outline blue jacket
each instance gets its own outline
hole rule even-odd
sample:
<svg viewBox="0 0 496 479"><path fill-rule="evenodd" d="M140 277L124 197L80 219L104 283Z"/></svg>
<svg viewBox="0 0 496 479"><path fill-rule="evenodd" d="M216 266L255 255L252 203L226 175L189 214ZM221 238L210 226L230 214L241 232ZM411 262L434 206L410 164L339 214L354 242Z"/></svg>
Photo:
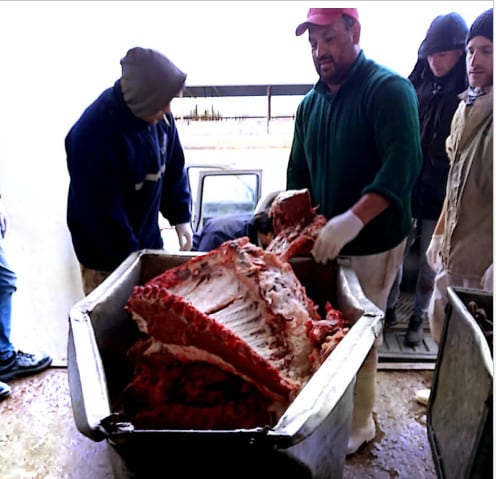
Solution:
<svg viewBox="0 0 496 479"><path fill-rule="evenodd" d="M258 237L257 232L253 224L253 214L230 214L208 219L199 233L195 233L193 239L193 251L210 251L220 246L223 242L247 236L253 244L258 245Z"/></svg>
<svg viewBox="0 0 496 479"><path fill-rule="evenodd" d="M70 178L67 207L67 221L76 255L80 263L88 268L107 271L113 270L132 252L146 248L159 249L164 246L159 226L159 211L173 225L190 222L191 216L191 196L188 184L184 155L173 117L170 113L154 126L134 116L125 103L118 80L112 87L104 91L84 112L65 137L65 147Z"/></svg>

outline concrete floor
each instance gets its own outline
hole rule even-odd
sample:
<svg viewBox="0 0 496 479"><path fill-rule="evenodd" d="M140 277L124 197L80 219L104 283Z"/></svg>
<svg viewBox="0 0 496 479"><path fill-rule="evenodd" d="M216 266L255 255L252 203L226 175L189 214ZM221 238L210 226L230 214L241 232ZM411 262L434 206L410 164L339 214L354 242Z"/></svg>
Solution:
<svg viewBox="0 0 496 479"><path fill-rule="evenodd" d="M114 479L106 442L94 442L78 432L73 419L66 368L52 368L35 376L11 381L12 395L0 404L0 479ZM427 408L416 403L413 397L417 388L430 387L433 371L391 371L379 371L375 416L377 427L376 439L354 455L347 458L342 479L386 479L393 478L416 479L436 479L436 475L426 430L426 416Z"/></svg>

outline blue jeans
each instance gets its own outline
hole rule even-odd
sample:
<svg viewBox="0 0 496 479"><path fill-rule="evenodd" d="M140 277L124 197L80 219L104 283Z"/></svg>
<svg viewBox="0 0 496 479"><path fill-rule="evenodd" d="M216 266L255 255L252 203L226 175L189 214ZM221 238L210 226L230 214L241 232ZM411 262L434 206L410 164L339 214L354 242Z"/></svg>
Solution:
<svg viewBox="0 0 496 479"><path fill-rule="evenodd" d="M418 240L419 242L419 262L415 290L412 313L413 316L420 317L426 314L433 289L435 273L430 267L427 262L425 254L430 243L436 224L436 220L416 219L408 236L404 256L405 259L413 244ZM398 301L400 294L400 287L403 275L403 264L399 270L389 294L387 305L387 309L394 309Z"/></svg>
<svg viewBox="0 0 496 479"><path fill-rule="evenodd" d="M10 357L14 351L14 348L10 340L11 330L12 295L16 290L16 284L17 278L15 273L10 268L7 262L5 252L3 246L3 240L0 235L0 361Z"/></svg>

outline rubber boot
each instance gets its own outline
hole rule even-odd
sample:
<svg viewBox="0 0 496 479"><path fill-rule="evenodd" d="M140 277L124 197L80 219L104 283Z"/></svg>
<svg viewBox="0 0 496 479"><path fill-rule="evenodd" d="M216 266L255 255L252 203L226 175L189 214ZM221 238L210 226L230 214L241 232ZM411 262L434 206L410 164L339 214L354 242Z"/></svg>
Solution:
<svg viewBox="0 0 496 479"><path fill-rule="evenodd" d="M430 392L432 391L428 388L424 389L422 389L417 391L415 394L415 398L417 402L425 406L429 405Z"/></svg>
<svg viewBox="0 0 496 479"><path fill-rule="evenodd" d="M423 317L412 315L410 318L405 338L405 344L410 347L414 347L418 345L422 342L424 337L423 322Z"/></svg>
<svg viewBox="0 0 496 479"><path fill-rule="evenodd" d="M372 413L375 402L378 354L377 350L374 346L365 360L357 375L356 381L352 419L352 426L347 445L347 455L355 453L363 444L371 441L375 438L376 430L375 424Z"/></svg>

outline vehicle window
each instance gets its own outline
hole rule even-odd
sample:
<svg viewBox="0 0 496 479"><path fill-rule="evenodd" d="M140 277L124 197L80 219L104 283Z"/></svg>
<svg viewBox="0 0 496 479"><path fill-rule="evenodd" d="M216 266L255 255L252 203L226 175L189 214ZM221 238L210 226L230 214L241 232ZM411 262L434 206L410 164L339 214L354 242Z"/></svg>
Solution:
<svg viewBox="0 0 496 479"><path fill-rule="evenodd" d="M199 172L199 186L197 196L198 213L196 217L195 230L200 229L207 219L218 216L227 214L244 213L253 213L260 198L261 188L261 170L248 170L244 171L236 170L230 171L221 171Z"/></svg>
<svg viewBox="0 0 496 479"><path fill-rule="evenodd" d="M192 197L192 206L196 205L197 199L199 176L199 171L210 171L223 170L229 167L222 165L196 164L191 164L186 166L188 181Z"/></svg>

